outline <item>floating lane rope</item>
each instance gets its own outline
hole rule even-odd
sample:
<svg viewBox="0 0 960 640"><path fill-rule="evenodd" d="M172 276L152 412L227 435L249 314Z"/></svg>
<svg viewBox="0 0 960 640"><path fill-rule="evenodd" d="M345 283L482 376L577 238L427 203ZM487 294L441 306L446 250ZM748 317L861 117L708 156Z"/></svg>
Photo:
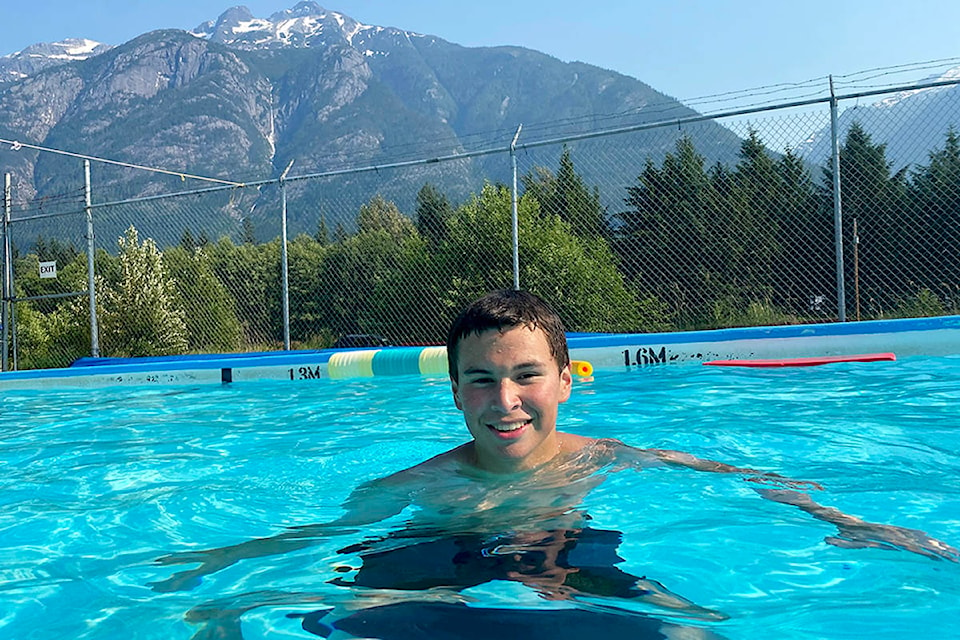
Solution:
<svg viewBox="0 0 960 640"><path fill-rule="evenodd" d="M338 352L332 355L327 363L327 371L330 378L338 379L394 375L441 375L447 373L446 347L398 347L396 348Z"/></svg>
<svg viewBox="0 0 960 640"><path fill-rule="evenodd" d="M373 365L373 359L381 350L367 350L363 351L353 351L336 353L331 356L327 365L327 371L330 378L339 379L358 377L370 377L374 376Z"/></svg>
<svg viewBox="0 0 960 640"><path fill-rule="evenodd" d="M433 351L427 352L427 348L419 347L401 347L397 348L379 350L372 358L373 376L436 373L444 373L446 369L446 362L445 349L436 347L428 348ZM440 356L443 360L444 366L438 371L435 366L431 366L437 358L436 352L437 348L441 350ZM423 369L422 362L427 365L427 370Z"/></svg>
<svg viewBox="0 0 960 640"><path fill-rule="evenodd" d="M446 347L441 346L431 347L403 347L339 352L331 355L327 365L327 373L330 378L337 379L397 375L443 375L447 373ZM571 372L578 377L589 377L593 372L593 366L587 361L571 361Z"/></svg>
<svg viewBox="0 0 960 640"><path fill-rule="evenodd" d="M424 348L421 352L419 358L419 369L421 374L428 375L448 374L448 366L446 352L446 347L438 346Z"/></svg>

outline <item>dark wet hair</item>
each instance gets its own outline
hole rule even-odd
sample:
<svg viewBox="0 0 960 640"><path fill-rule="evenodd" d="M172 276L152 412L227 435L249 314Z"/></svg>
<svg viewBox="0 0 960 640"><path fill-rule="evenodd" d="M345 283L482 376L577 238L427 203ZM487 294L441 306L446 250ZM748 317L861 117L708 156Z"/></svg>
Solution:
<svg viewBox="0 0 960 640"><path fill-rule="evenodd" d="M449 373L454 382L458 382L458 347L463 338L472 334L478 334L491 329L502 331L520 326L542 330L546 337L552 356L561 370L570 363L564 326L559 316L548 304L538 297L526 291L510 290L500 290L489 293L473 302L461 311L450 327L446 343Z"/></svg>

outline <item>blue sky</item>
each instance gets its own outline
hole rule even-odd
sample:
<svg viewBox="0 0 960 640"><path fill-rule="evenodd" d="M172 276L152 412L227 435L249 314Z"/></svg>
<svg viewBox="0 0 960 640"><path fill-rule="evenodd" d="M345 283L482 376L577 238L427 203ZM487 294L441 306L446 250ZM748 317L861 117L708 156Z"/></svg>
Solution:
<svg viewBox="0 0 960 640"><path fill-rule="evenodd" d="M623 1L600 2L557 0L487 0L469 3L416 0L328 0L319 4L363 22L431 34L466 46L517 45L539 50L566 61L579 60L630 75L673 97L687 99L784 83L797 83L830 75L843 76L870 69L960 57L960 3L955 0L807 0L803 2L727 0ZM149 30L161 28L192 28L240 1L219 0L0 0L0 55L14 52L32 43L81 36L117 45ZM258 18L294 5L297 0L250 0L245 3ZM892 83L915 80L960 63L960 59L926 70L914 69L901 76L884 76Z"/></svg>

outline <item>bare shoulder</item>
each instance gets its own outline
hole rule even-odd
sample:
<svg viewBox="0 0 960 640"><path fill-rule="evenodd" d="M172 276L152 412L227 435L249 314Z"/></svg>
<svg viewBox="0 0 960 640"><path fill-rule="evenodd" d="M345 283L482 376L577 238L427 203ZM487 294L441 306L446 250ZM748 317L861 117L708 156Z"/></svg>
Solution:
<svg viewBox="0 0 960 640"><path fill-rule="evenodd" d="M644 468L663 465L666 461L661 450L645 449L626 444L618 439L609 438L598 441L603 448L606 455L613 461L633 467Z"/></svg>
<svg viewBox="0 0 960 640"><path fill-rule="evenodd" d="M569 433L561 432L556 432L559 438L561 451L565 453L576 453L582 451L588 447L598 446L596 445L603 443L603 440L596 439Z"/></svg>
<svg viewBox="0 0 960 640"><path fill-rule="evenodd" d="M563 452L591 460L593 464L602 466L607 464L622 465L633 467L645 467L656 466L663 463L659 456L651 451L630 446L615 438L591 438L561 432L561 447Z"/></svg>
<svg viewBox="0 0 960 640"><path fill-rule="evenodd" d="M404 488L423 484L440 475L445 475L464 464L469 455L470 442L437 455L413 466L374 481L377 484L384 488Z"/></svg>

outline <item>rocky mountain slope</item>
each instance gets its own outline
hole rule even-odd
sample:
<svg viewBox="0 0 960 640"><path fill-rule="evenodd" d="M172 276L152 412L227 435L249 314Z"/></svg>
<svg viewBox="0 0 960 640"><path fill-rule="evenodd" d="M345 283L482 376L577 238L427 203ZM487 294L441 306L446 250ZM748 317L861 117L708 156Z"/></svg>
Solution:
<svg viewBox="0 0 960 640"><path fill-rule="evenodd" d="M115 47L74 43L75 59L56 58L13 69L12 57L4 59L9 80L0 84L0 137L170 170L246 182L274 178L293 159L297 175L507 147L518 125L524 124L524 142L585 131L691 116L694 112L636 79L582 63L565 63L542 53L517 47L466 48L432 36L367 25L307 1L265 19L254 18L244 7L233 8L190 32L173 30L151 32ZM510 163L504 158L481 157L430 170L342 178L336 186L342 200L329 221L351 224L357 205L372 196L371 188L394 195L409 210L416 191L427 179L438 184L455 199L476 190L483 180L508 180ZM78 160L26 150L0 154L0 171L13 173L16 199L31 200L75 191L81 180ZM110 201L184 189L177 179L122 168L94 165L95 202ZM623 170L618 182L631 185L641 167L616 161L628 144L631 156L661 158L681 132L668 136L613 139L598 148L602 156L583 169L589 182L591 169L609 181L611 167ZM734 159L740 140L725 128L709 123L689 133L709 161ZM233 198L218 212L237 222L256 208L248 193L242 203ZM317 213L291 206L291 230L314 231ZM525 161L555 166L557 148L548 154L532 150ZM316 184L313 195L307 185L291 195L295 198L317 198ZM609 193L606 201L616 202L623 194Z"/></svg>

